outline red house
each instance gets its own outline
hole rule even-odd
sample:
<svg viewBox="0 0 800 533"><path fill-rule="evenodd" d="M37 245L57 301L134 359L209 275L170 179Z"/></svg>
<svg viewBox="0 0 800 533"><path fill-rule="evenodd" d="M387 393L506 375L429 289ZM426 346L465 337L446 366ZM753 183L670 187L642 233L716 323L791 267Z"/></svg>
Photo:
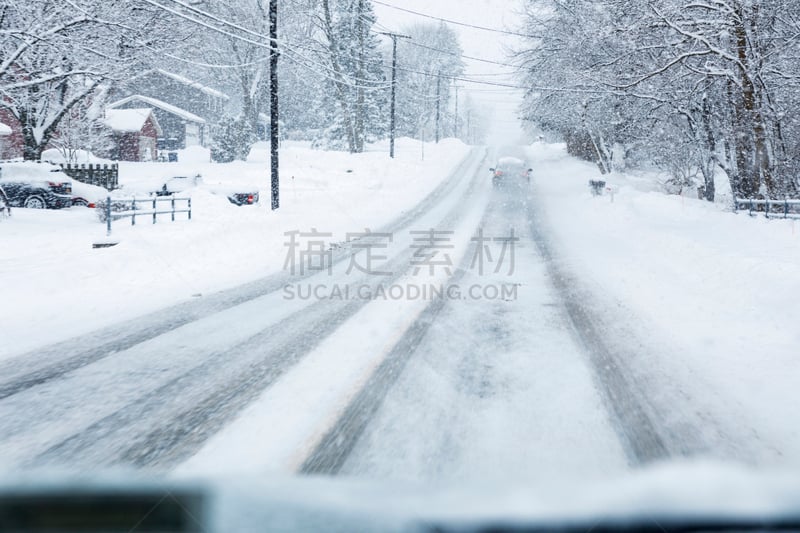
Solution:
<svg viewBox="0 0 800 533"><path fill-rule="evenodd" d="M21 126L19 122L9 110L0 107L0 159L13 159L22 157L24 144L21 130Z"/></svg>
<svg viewBox="0 0 800 533"><path fill-rule="evenodd" d="M124 161L157 161L157 138L162 135L162 130L151 109L147 108L140 109L107 109L104 122L113 132L115 146L110 154L112 159Z"/></svg>

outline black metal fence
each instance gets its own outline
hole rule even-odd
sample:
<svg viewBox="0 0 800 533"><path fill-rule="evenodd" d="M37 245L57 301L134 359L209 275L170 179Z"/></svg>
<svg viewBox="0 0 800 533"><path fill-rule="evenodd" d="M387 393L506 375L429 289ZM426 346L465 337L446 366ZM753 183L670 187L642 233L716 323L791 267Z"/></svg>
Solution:
<svg viewBox="0 0 800 533"><path fill-rule="evenodd" d="M769 218L791 218L800 219L800 200L794 199L775 200L757 199L750 199L736 198L735 203L736 211L747 210L750 216L754 216L758 214L762 214Z"/></svg>
<svg viewBox="0 0 800 533"><path fill-rule="evenodd" d="M60 165L63 171L71 178L82 183L103 187L110 191L119 188L119 169L118 164L79 164L61 163Z"/></svg>

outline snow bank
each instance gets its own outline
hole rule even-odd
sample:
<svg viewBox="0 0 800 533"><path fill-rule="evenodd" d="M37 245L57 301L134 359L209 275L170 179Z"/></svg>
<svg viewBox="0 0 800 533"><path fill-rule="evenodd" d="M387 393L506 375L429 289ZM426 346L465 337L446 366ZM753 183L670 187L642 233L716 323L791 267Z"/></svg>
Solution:
<svg viewBox="0 0 800 533"><path fill-rule="evenodd" d="M796 425L800 377L800 231L796 222L755 218L727 211L724 206L652 191L646 179L632 175L615 175L607 178L618 190L614 196L591 197L587 180L600 177L595 166L568 157L561 146L537 144L531 149L536 194L557 251L562 255L566 270L575 274L587 291L599 297L598 307L606 311L610 342L631 350L630 343L644 343L629 363L638 379L652 384L651 396L668 405L671 418L692 420L702 433L699 438L710 441L710 453L748 462L800 465L800 426Z"/></svg>
<svg viewBox="0 0 800 533"><path fill-rule="evenodd" d="M178 157L178 161L188 163L199 164L197 163L203 164L211 161L210 149L198 145L194 146L190 146L184 149L176 151Z"/></svg>

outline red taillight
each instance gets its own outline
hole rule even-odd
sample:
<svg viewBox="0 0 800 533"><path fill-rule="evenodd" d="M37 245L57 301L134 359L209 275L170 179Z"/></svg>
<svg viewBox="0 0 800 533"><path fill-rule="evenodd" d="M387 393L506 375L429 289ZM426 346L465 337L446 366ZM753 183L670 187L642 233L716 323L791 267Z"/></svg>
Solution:
<svg viewBox="0 0 800 533"><path fill-rule="evenodd" d="M502 171L496 171L495 173L495 177L502 177L503 173Z"/></svg>
<svg viewBox="0 0 800 533"><path fill-rule="evenodd" d="M253 204L254 202L254 195L248 195L247 199L247 203L249 204Z"/></svg>
<svg viewBox="0 0 800 533"><path fill-rule="evenodd" d="M92 209L96 208L96 204L94 203L89 203L87 207Z"/></svg>

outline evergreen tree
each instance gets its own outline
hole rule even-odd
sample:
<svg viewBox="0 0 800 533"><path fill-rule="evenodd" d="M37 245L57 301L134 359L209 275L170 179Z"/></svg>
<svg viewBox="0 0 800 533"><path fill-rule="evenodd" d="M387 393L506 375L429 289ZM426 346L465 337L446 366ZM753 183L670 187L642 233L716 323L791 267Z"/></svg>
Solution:
<svg viewBox="0 0 800 533"><path fill-rule="evenodd" d="M385 134L388 115L388 85L385 78L379 38L372 29L376 20L371 2L367 0L339 0L334 3L324 2L328 59L332 80L327 82L329 88L324 97L326 109L337 109L329 125L323 132L322 139L328 147L345 148L352 152L363 152L366 143Z"/></svg>

